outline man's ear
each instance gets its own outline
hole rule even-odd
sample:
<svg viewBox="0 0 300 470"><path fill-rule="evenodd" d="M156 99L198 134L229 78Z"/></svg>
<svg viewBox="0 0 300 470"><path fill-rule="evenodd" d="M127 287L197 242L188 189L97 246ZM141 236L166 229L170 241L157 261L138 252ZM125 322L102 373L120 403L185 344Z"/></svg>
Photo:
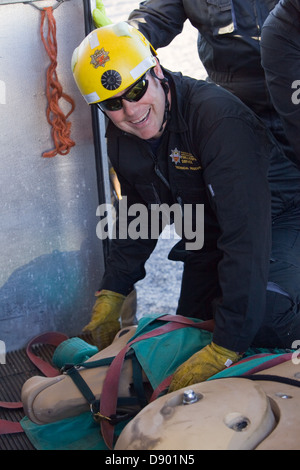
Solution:
<svg viewBox="0 0 300 470"><path fill-rule="evenodd" d="M155 76L156 74L157 78L162 79L164 78L164 75L160 65L159 61L157 57L155 57L155 59L157 63L157 64L154 68Z"/></svg>

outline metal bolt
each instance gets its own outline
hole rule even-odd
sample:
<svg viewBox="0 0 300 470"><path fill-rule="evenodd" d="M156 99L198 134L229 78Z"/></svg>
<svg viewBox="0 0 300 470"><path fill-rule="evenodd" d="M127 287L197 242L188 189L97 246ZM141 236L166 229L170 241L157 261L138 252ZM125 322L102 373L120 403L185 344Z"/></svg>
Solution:
<svg viewBox="0 0 300 470"><path fill-rule="evenodd" d="M196 402L199 400L203 397L201 394L197 394L191 389L184 391L183 396L183 404L191 404Z"/></svg>

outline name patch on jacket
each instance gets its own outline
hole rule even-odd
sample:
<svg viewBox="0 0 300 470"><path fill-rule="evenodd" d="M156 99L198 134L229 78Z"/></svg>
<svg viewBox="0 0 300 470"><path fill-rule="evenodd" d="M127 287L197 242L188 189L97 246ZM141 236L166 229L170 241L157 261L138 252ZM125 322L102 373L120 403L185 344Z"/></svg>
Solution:
<svg viewBox="0 0 300 470"><path fill-rule="evenodd" d="M173 151L172 149L170 156L172 161L175 165L176 169L183 170L200 170L201 168L197 159L192 154L177 149L177 146Z"/></svg>

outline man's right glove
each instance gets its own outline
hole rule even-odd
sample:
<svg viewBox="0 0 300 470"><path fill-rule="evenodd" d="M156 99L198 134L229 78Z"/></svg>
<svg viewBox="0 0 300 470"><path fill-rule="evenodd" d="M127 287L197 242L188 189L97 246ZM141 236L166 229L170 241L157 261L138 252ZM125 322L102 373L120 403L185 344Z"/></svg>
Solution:
<svg viewBox="0 0 300 470"><path fill-rule="evenodd" d="M96 0L96 7L92 12L94 23L97 28L111 24L112 24L112 21L107 17L105 8L102 0Z"/></svg>
<svg viewBox="0 0 300 470"><path fill-rule="evenodd" d="M92 316L90 323L84 327L83 332L87 332L91 333L94 342L100 351L111 344L115 336L120 329L120 320L119 322L121 308L125 299L124 295L108 290L102 290L96 293L97 299L93 307Z"/></svg>
<svg viewBox="0 0 300 470"><path fill-rule="evenodd" d="M196 383L202 382L234 363L238 361L243 356L238 353L231 351L212 342L193 355L180 366L176 369L169 388L169 392L172 392Z"/></svg>

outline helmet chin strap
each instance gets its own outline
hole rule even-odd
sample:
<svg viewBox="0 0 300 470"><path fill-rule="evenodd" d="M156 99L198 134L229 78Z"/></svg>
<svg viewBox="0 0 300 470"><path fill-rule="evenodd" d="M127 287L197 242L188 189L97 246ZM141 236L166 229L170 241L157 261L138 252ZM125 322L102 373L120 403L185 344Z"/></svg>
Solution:
<svg viewBox="0 0 300 470"><path fill-rule="evenodd" d="M170 89L169 84L167 78L159 78L156 74L153 67L150 70L150 74L155 78L159 80L164 91L165 95L165 106L163 120L159 131L160 133L163 129L164 124L166 123L169 118L170 112L170 104L167 96Z"/></svg>

